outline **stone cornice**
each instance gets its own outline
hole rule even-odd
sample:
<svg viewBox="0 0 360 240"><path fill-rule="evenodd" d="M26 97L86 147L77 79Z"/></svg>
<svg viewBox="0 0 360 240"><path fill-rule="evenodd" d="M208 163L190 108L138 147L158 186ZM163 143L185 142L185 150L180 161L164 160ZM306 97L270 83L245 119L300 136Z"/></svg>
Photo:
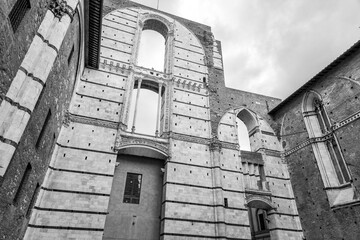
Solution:
<svg viewBox="0 0 360 240"><path fill-rule="evenodd" d="M68 127L69 126L71 122L73 122L91 125L97 126L114 129L118 129L118 127L119 123L117 122L106 120L94 118L88 116L84 116L71 113L69 111L65 111L64 116L63 123L65 127Z"/></svg>
<svg viewBox="0 0 360 240"><path fill-rule="evenodd" d="M132 146L137 145L142 146L146 146L151 148L156 149L161 152L166 156L170 156L168 143L163 141L156 141L156 139L153 139L143 138L139 136L134 136L124 135L120 133L117 137L115 144L115 150L117 151L127 146Z"/></svg>

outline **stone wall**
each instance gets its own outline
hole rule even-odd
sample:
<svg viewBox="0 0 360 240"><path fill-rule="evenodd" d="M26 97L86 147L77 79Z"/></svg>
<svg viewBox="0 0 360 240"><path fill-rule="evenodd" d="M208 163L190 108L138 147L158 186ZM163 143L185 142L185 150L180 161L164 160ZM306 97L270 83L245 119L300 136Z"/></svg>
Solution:
<svg viewBox="0 0 360 240"><path fill-rule="evenodd" d="M65 38L50 74L30 119L15 153L3 178L0 178L1 189L0 192L0 239L16 239L24 234L30 215L32 206L38 195L38 191L35 191L37 184L41 185L51 157L54 147L57 138L64 119L64 112L68 109L74 86L79 57L79 16L76 14L70 28L68 30ZM38 6L44 6L41 2L37 3L31 1L34 7L27 14L24 21L17 30L16 37L21 44L16 41L8 47L9 53L2 55L4 60L9 61L5 68L11 72L10 77L17 69L33 35L36 31L38 24L38 18L46 8L44 9ZM21 182L28 163L31 163L31 170L26 182ZM72 48L74 49L71 57L70 54ZM15 57L16 61L8 60ZM6 81L7 78L1 78ZM34 16L36 20L32 19Z"/></svg>
<svg viewBox="0 0 360 240"><path fill-rule="evenodd" d="M355 45L352 52L345 57L340 57L335 66L334 66L310 85L295 97L290 99L274 113L275 120L281 127L281 137L286 156L286 161L289 167L291 181L306 239L358 239L360 235L359 228L360 215L359 200L359 158L360 154L358 144L359 140L358 133L360 127L359 116L359 103L360 85L359 76L360 52ZM334 133L338 140L341 151L351 176L351 184L356 197L351 201L332 207L326 192L311 144L300 145L309 138L304 121L302 110L304 93L311 90L316 91L321 95L325 109L334 127Z"/></svg>
<svg viewBox="0 0 360 240"><path fill-rule="evenodd" d="M5 0L0 2L0 33L1 31L0 42L0 96L5 95L23 59L44 16L47 9L47 0L31 0L30 2L31 8L26 13L18 28L14 33L8 16L15 3L18 0ZM2 97L0 97L0 104L2 100Z"/></svg>
<svg viewBox="0 0 360 240"><path fill-rule="evenodd" d="M27 227L25 239L73 238L102 239L107 213L115 209L108 209L118 152L128 154L144 153L150 147L154 158L166 158L163 185L161 220L161 239L230 238L235 239L251 239L248 211L253 199L262 200L267 204L271 239L302 239L302 228L307 239L357 239L360 234L358 230L360 173L358 165L358 129L360 84L358 67L360 60L359 50L353 51L297 94L290 98L275 111L270 111L280 103L279 99L252 93L226 88L220 41L214 39L210 27L127 1L104 0L104 7L99 69L85 69L77 85L75 82L79 52L79 19L76 15L69 28L45 85L4 177L0 178L0 226L2 239L16 239L23 236ZM353 201L332 205L325 189L303 117L303 98L305 90L314 90L320 94L334 128L332 134L336 135L352 179L350 184L355 194ZM7 15L15 1L7 1L1 4L1 39L0 93L3 99L30 45L45 12L45 3L31 1L31 7L17 31L13 34ZM128 130L132 91L142 78L156 86L161 82L163 90L160 130L159 136L146 136ZM161 73L135 65L142 25L147 18L160 21L168 27L166 73ZM252 149L256 154L239 151L235 121L241 111L247 111L255 123L251 132ZM259 171L254 166L259 163L263 164L266 181L270 186L258 189Z"/></svg>

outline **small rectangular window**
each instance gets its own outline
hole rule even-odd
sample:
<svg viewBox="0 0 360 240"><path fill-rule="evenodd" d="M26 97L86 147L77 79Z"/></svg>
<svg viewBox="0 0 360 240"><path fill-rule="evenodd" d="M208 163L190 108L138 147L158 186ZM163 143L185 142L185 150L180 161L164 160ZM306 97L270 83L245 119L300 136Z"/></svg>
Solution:
<svg viewBox="0 0 360 240"><path fill-rule="evenodd" d="M139 204L140 200L140 195L142 179L142 175L141 174L131 173L127 173L126 181L125 186L123 202L126 203L128 203Z"/></svg>
<svg viewBox="0 0 360 240"><path fill-rule="evenodd" d="M36 150L38 148L40 144L46 129L49 122L51 118L51 109L49 109L44 123L43 125L40 133L36 143L35 146Z"/></svg>
<svg viewBox="0 0 360 240"><path fill-rule="evenodd" d="M226 198L224 198L224 207L227 208L228 206L228 199Z"/></svg>
<svg viewBox="0 0 360 240"><path fill-rule="evenodd" d="M27 11L31 7L30 2L29 0L17 0L15 4L10 12L9 16L10 22L14 32L16 31L21 22L25 15Z"/></svg>
<svg viewBox="0 0 360 240"><path fill-rule="evenodd" d="M32 168L30 163L28 163L28 164L23 175L20 183L16 193L14 197L13 202L16 206L21 198L22 193L24 190L29 180L30 175L31 171Z"/></svg>

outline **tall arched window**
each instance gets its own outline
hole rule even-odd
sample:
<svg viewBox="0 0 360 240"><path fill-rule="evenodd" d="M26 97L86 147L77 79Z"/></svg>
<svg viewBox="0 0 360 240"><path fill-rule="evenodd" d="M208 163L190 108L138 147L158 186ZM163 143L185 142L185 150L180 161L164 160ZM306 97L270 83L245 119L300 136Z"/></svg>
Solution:
<svg viewBox="0 0 360 240"><path fill-rule="evenodd" d="M331 130L331 123L324 106L320 95L314 92L310 92L305 95L303 109L303 115L307 130L310 138L317 138L319 139L312 144L314 152L325 187L331 188L332 187L336 187L342 184L350 183L350 176L348 171L335 134Z"/></svg>
<svg viewBox="0 0 360 240"><path fill-rule="evenodd" d="M149 30L144 30L141 35L140 45L139 50L137 65L143 67L156 70L164 73L165 46L165 40L163 36L159 33L155 31Z"/></svg>
<svg viewBox="0 0 360 240"><path fill-rule="evenodd" d="M261 153L254 152L260 147L255 142L251 143L251 138L257 138L260 133L259 128L255 114L246 109L241 109L236 116L236 123L238 138L239 145L240 145L242 164L244 170L245 178L245 184L246 188L250 189L263 190L269 190L268 184L265 177L264 164Z"/></svg>
<svg viewBox="0 0 360 240"><path fill-rule="evenodd" d="M172 27L171 23L165 19L157 15L148 14L144 14L139 21L138 29L142 31L135 33L135 51L133 61L135 66L134 83L132 92L128 95L129 99L127 107L127 130L133 133L137 133L161 137L164 125L164 110L166 102L164 97L165 89L164 74L158 73L159 72L169 73L170 60L169 53L172 47L173 35L169 33ZM149 71L146 69L152 69L155 71Z"/></svg>
<svg viewBox="0 0 360 240"><path fill-rule="evenodd" d="M250 141L249 136L248 130L244 122L237 117L236 119L236 123L238 140L239 145L241 150L250 151L251 151Z"/></svg>
<svg viewBox="0 0 360 240"><path fill-rule="evenodd" d="M170 31L170 23L165 19L160 20L154 19L150 15L149 18L144 20L141 33L137 37L137 41L135 42L140 42L140 44L137 48L136 60L135 65L143 67L153 69L158 71L167 73L171 70L170 67L170 56L172 45L173 35L169 33ZM159 18L159 16L156 17Z"/></svg>
<svg viewBox="0 0 360 240"><path fill-rule="evenodd" d="M246 109L242 109L237 113L236 124L237 128L238 140L240 147L241 150L250 151L255 149L256 148L251 146L250 136L253 135L257 128L257 123L255 117L250 111Z"/></svg>
<svg viewBox="0 0 360 240"><path fill-rule="evenodd" d="M329 139L326 143L328 149L340 184L342 184L346 183L350 181L350 177L341 152L338 146L336 136L335 138L335 134L331 139ZM322 102L320 99L316 98L314 100L314 107L321 131L324 135L328 133L331 129L331 124L329 119Z"/></svg>

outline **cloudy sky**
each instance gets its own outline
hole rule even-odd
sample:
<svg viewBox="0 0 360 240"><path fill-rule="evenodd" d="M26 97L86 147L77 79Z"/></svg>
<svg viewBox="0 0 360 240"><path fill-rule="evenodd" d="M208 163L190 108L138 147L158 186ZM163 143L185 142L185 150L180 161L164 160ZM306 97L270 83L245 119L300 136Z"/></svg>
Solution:
<svg viewBox="0 0 360 240"><path fill-rule="evenodd" d="M360 39L360 0L159 0L159 10L211 26L214 37L222 42L225 82L228 87L284 99L319 72ZM158 52L164 50L163 46L155 46L154 42L165 42L161 35L151 31L144 31L142 35L141 47L147 50L143 52L144 60L140 49L139 65L161 69L163 64L153 60L155 56L164 56ZM151 104L156 102L156 94L149 92L141 92L140 103L142 116L138 116L137 131L153 135L155 126L149 127L150 119L156 120L156 114L151 114ZM142 4L155 8L157 7L157 0L133 0ZM240 145L242 150L250 150L247 137L240 138ZM239 136L247 136L247 131L245 126L239 122ZM150 60L146 59L146 55L151 56Z"/></svg>
<svg viewBox="0 0 360 240"><path fill-rule="evenodd" d="M226 86L233 88L263 94L284 99L320 71L351 46L360 38L360 0L245 0L159 0L159 9L181 17L211 26L216 39L222 42ZM134 0L140 3L155 8L158 0Z"/></svg>

